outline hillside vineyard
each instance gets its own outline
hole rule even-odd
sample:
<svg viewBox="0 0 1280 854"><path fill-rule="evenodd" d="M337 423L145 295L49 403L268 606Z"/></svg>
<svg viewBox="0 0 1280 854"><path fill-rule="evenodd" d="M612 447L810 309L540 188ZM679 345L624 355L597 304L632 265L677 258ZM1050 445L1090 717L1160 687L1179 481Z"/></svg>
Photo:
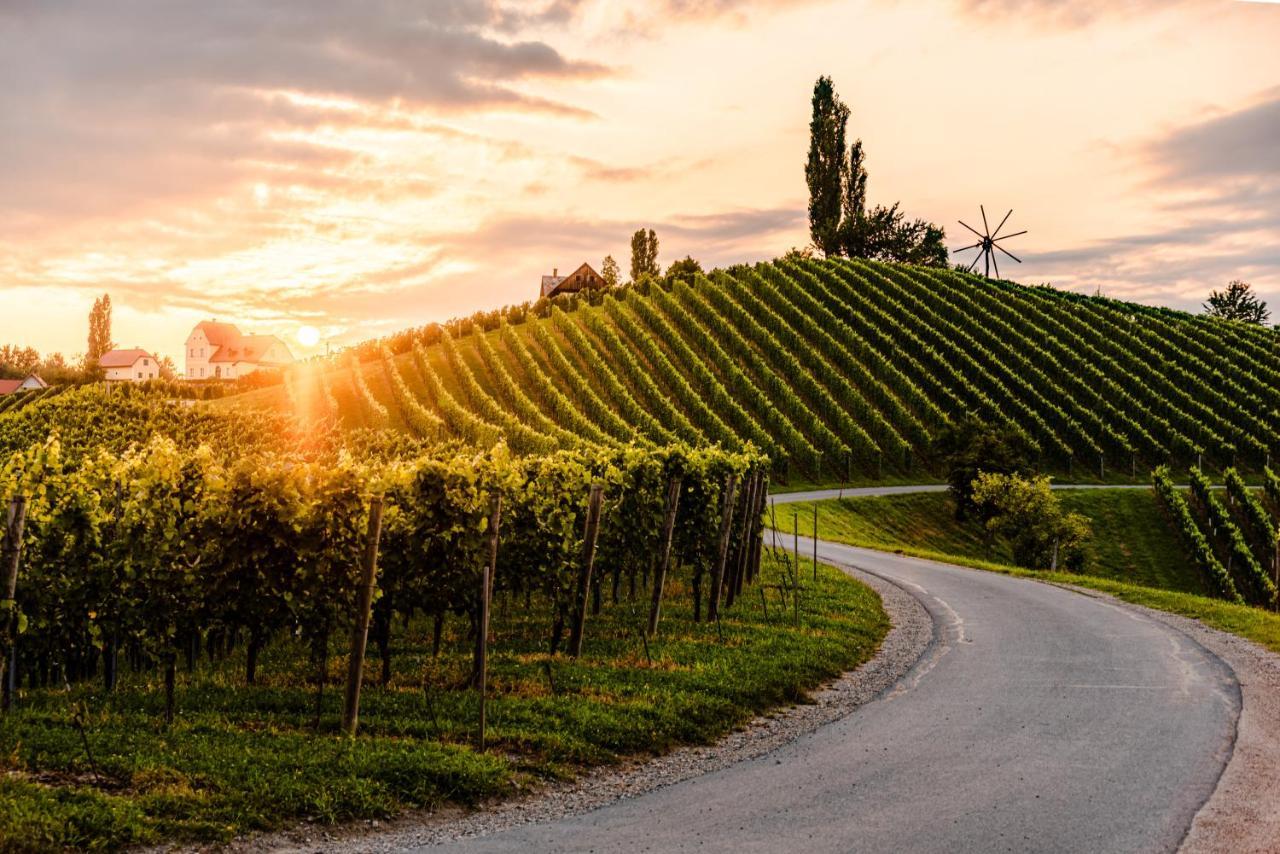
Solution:
<svg viewBox="0 0 1280 854"><path fill-rule="evenodd" d="M719 270L690 282L651 282L552 309L550 316L443 341L336 371L296 371L286 385L295 408L312 418L339 417L348 427L390 425L428 439L454 438L485 447L503 439L518 453L591 445L719 444L734 451L750 444L772 457L776 471L829 479L919 471L928 465L931 439L949 422L970 412L985 421L1014 423L1036 441L1044 470L1104 475L1114 469L1128 476L1162 464L1262 470L1280 445L1280 339L1274 330L1102 298L992 281L949 271L843 260L795 260Z"/></svg>

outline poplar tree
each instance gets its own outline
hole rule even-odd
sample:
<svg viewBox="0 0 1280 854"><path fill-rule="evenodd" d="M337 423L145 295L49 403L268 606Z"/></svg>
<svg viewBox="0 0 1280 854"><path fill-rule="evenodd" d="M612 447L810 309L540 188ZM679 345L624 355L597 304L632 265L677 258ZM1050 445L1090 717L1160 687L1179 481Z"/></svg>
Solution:
<svg viewBox="0 0 1280 854"><path fill-rule="evenodd" d="M95 300L89 315L88 347L86 353L86 362L89 368L96 367L101 356L115 346L111 339L111 315L112 309L110 297L107 293L100 298Z"/></svg>
<svg viewBox="0 0 1280 854"><path fill-rule="evenodd" d="M828 257L840 252L840 227L844 197L843 188L847 167L845 159L845 131L850 109L838 99L830 76L821 76L813 89L810 131L810 145L805 171L809 192L809 205L808 209L811 238L815 246Z"/></svg>
<svg viewBox="0 0 1280 854"><path fill-rule="evenodd" d="M634 283L647 275L659 275L660 271L658 265L658 240L653 229L639 229L633 235L631 242L631 279Z"/></svg>

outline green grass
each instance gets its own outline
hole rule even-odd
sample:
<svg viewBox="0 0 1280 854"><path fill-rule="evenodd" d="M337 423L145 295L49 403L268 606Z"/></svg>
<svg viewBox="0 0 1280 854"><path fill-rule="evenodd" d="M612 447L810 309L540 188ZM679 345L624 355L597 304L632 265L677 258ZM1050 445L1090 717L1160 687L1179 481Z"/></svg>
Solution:
<svg viewBox="0 0 1280 854"><path fill-rule="evenodd" d="M1239 605L1201 595L1204 585L1177 549L1175 537L1154 508L1154 497L1145 490L1101 490L1059 494L1069 508L1092 516L1095 526L1095 561L1088 574L1022 569L1011 565L1004 549L986 550L979 532L955 522L947 496L942 493L819 501L819 534L825 539L1048 582L1092 589L1131 603L1196 619L1211 627L1242 637L1280 654L1280 614L1245 605ZM778 527L790 530L792 509L799 509L801 532L812 531L812 503L778 507ZM1178 584L1182 588L1162 589L1161 584Z"/></svg>
<svg viewBox="0 0 1280 854"><path fill-rule="evenodd" d="M1202 578L1180 549L1176 537L1167 526L1154 495L1148 490L1119 490L1094 489L1056 493L1066 509L1083 514L1092 520L1094 537L1087 575L1191 593L1205 593ZM980 525L956 521L951 500L947 493L916 493L873 497L864 496L818 502L820 529L832 539L872 548L951 556L1003 564L1011 563L1011 554L1002 543L989 544ZM798 513L801 532L812 531L813 502L778 506L778 525L784 530L792 529L792 513Z"/></svg>
<svg viewBox="0 0 1280 854"><path fill-rule="evenodd" d="M659 636L650 642L651 663L637 634L645 613L644 604L611 606L589 622L584 657L577 661L547 655L547 613L501 597L497 604L487 752L473 747L479 697L462 686L469 666L464 620L456 620L440 658L430 656L429 626L416 623L394 649L394 671L389 686L367 685L363 698L360 735L353 741L336 734L345 655L334 649L321 731L311 728L313 692L304 688L305 658L291 643L280 643L265 654L256 688L243 687L238 655L183 676L178 695L179 716L171 728L162 724L162 698L154 671L127 675L121 690L105 696L94 686L21 692L14 713L0 719L0 850L112 849L158 842L216 842L301 821L331 823L395 815L406 808L451 803L468 805L513 793L538 780L571 776L581 768L713 740L773 706L804 700L807 690L871 657L889 627L876 594L833 569L823 567L818 585L806 583L799 626L779 611L772 591L768 618L754 589L725 614L721 628L691 621L686 578L672 578ZM72 711L81 702L88 708L85 732L96 763L89 763ZM377 662L368 662L368 679L377 680Z"/></svg>

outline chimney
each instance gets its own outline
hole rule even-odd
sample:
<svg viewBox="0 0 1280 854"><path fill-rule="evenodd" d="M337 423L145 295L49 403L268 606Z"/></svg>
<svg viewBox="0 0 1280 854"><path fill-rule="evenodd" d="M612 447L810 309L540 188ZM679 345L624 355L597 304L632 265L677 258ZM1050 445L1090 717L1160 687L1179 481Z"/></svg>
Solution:
<svg viewBox="0 0 1280 854"><path fill-rule="evenodd" d="M553 268L553 272L552 276L555 277L558 275L558 268Z"/></svg>

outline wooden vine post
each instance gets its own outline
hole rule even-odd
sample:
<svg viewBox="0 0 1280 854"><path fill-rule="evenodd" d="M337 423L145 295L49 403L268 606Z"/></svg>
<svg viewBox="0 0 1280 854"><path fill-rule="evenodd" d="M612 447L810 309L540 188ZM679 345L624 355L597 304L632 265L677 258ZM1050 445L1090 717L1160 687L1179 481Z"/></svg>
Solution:
<svg viewBox="0 0 1280 854"><path fill-rule="evenodd" d="M732 607L736 597L741 595L746 572L747 556L750 550L751 536L753 529L752 510L755 504L759 478L758 473L753 472L748 479L746 489L743 495L743 517L740 523L742 535L740 543L734 557L732 572L727 584L728 590L726 605Z"/></svg>
<svg viewBox="0 0 1280 854"><path fill-rule="evenodd" d="M664 584L668 569L681 486L681 478L675 477L670 480L668 486L665 517L659 554L653 582L652 598L647 631L650 636L656 634L659 620Z"/></svg>
<svg viewBox="0 0 1280 854"><path fill-rule="evenodd" d="M816 583L818 579L818 505L815 500L813 507L813 581Z"/></svg>
<svg viewBox="0 0 1280 854"><path fill-rule="evenodd" d="M485 750L487 719L487 653L493 585L495 579L502 505L501 494L493 496L489 525L488 557L482 573L481 612L478 631L480 716L479 717L479 750Z"/></svg>
<svg viewBox="0 0 1280 854"><path fill-rule="evenodd" d="M736 476L731 474L726 477L722 507L722 516L717 560L711 581L707 616L709 621L715 621L719 614L719 604L725 569L735 507L734 499L737 482Z"/></svg>
<svg viewBox="0 0 1280 854"><path fill-rule="evenodd" d="M763 522L761 518L768 504L768 477L761 471L756 504L752 516L753 528L750 540L750 552L748 556L748 582L754 581L759 574L763 548L763 541L762 530Z"/></svg>
<svg viewBox="0 0 1280 854"><path fill-rule="evenodd" d="M354 736L358 725L359 704L373 593L376 579L378 550L382 525L383 499L376 495L370 502L365 551L362 562L360 586L357 591L356 613L353 625L342 724L343 731L349 736Z"/></svg>
<svg viewBox="0 0 1280 854"><path fill-rule="evenodd" d="M592 574L603 496L603 487L599 484L593 484L590 491L583 546L583 553L580 566L575 610L570 639L570 655L575 658L581 655L592 578Z"/></svg>
<svg viewBox="0 0 1280 854"><path fill-rule="evenodd" d="M6 612L3 627L3 646L0 651L0 711L9 711L16 686L15 663L16 641L19 629L16 599L17 577L21 555L27 505L25 496L17 495L10 500L6 520L3 547L0 551L0 568L4 573L4 603Z"/></svg>

